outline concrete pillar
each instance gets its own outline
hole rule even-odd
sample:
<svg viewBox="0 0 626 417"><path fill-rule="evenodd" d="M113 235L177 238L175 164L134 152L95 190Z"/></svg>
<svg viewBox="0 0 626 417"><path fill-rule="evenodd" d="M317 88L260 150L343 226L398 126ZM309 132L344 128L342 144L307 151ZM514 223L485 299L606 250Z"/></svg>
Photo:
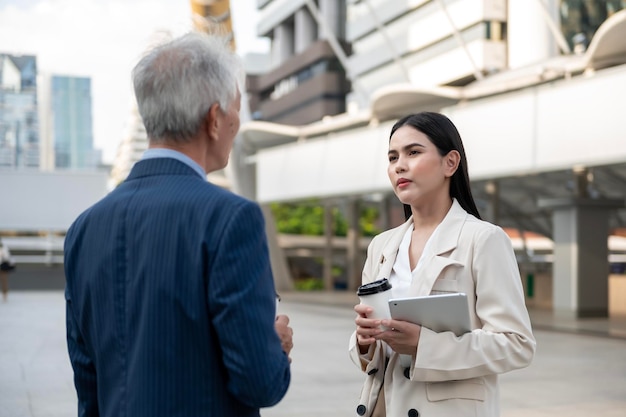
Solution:
<svg viewBox="0 0 626 417"><path fill-rule="evenodd" d="M489 196L488 203L487 212L481 215L484 219L494 224L499 224L500 218L500 188L498 180L489 180L485 186L485 191Z"/></svg>
<svg viewBox="0 0 626 417"><path fill-rule="evenodd" d="M608 282L609 268L608 255L609 215L610 211L624 206L624 200L594 199L577 197L573 198L539 200L539 207L552 209L554 250L553 271L553 308L556 315L568 317L608 317Z"/></svg>
<svg viewBox="0 0 626 417"><path fill-rule="evenodd" d="M277 233L274 218L269 205L263 204L261 208L264 215L270 260L275 284L276 292L294 291L294 287L293 280L287 266L286 257L278 242Z"/></svg>
<svg viewBox="0 0 626 417"><path fill-rule="evenodd" d="M319 0L319 10L322 18L326 24L326 26L334 35L338 39L345 39L346 6L345 0ZM328 39L330 34L327 34L323 27L319 27L319 39Z"/></svg>
<svg viewBox="0 0 626 417"><path fill-rule="evenodd" d="M556 28L560 27L559 12L559 1L553 0L508 0L508 7L507 39L508 47L508 62L510 68L518 68L541 61L558 55L558 44L546 19L547 15L554 23Z"/></svg>
<svg viewBox="0 0 626 417"><path fill-rule="evenodd" d="M283 63L293 55L294 49L293 25L288 22L284 22L275 28L274 28L272 44L272 66L275 68Z"/></svg>
<svg viewBox="0 0 626 417"><path fill-rule="evenodd" d="M294 27L295 37L295 54L298 54L306 50L317 38L317 26L315 21L309 10L303 7L295 13L295 20Z"/></svg>
<svg viewBox="0 0 626 417"><path fill-rule="evenodd" d="M356 199L349 199L347 203L347 219L348 223L347 242L347 260L346 258L347 272L348 290L356 290L361 283L361 278L363 267L363 261L359 245L359 241L361 236L359 221L360 215L360 207L359 200L355 198Z"/></svg>
<svg viewBox="0 0 626 417"><path fill-rule="evenodd" d="M379 204L380 215L379 216L379 225L381 230L389 230L392 226L391 202L391 198L396 198L395 195L391 196L389 194L385 194L381 200Z"/></svg>
<svg viewBox="0 0 626 417"><path fill-rule="evenodd" d="M324 230L325 242L324 253L323 274L324 290L332 290L334 287L334 280L332 275L333 253L333 238L335 234L333 216L333 206L328 200L324 206Z"/></svg>

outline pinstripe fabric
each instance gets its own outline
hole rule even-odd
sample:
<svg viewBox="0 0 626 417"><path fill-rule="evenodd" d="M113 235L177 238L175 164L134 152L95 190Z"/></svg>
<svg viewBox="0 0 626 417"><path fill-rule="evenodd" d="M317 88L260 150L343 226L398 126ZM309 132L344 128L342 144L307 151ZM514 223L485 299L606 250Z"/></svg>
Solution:
<svg viewBox="0 0 626 417"><path fill-rule="evenodd" d="M69 229L65 243L65 252L68 350L74 371L80 416L126 417L191 416L259 416L258 408L274 405L284 396L290 381L289 363L274 329L275 306L273 278L270 267L262 214L256 204L206 182L184 163L167 157L139 161L124 183L81 215Z"/></svg>

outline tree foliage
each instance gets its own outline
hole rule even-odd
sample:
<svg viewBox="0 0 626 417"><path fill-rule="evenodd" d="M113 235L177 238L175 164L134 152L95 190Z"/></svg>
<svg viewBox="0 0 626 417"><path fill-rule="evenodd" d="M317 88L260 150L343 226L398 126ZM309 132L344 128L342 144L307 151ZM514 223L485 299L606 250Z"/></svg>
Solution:
<svg viewBox="0 0 626 417"><path fill-rule="evenodd" d="M279 233L324 236L324 207L318 200L311 200L300 203L271 203L271 208L276 224ZM371 207L362 207L360 213L359 223L362 235L367 236L373 236L380 232L375 223L379 215L378 209ZM344 214L338 207L332 207L334 236L347 236L348 223Z"/></svg>

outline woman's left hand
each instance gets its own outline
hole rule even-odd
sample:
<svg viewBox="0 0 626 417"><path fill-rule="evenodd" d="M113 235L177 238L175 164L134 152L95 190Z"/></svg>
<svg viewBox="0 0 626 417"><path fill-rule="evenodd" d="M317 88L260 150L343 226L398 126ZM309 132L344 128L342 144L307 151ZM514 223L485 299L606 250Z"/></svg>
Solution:
<svg viewBox="0 0 626 417"><path fill-rule="evenodd" d="M385 342L396 352L400 354L415 355L420 338L421 326L416 324L404 321L396 320L390 319L392 320L384 320L380 323L389 329L374 337Z"/></svg>

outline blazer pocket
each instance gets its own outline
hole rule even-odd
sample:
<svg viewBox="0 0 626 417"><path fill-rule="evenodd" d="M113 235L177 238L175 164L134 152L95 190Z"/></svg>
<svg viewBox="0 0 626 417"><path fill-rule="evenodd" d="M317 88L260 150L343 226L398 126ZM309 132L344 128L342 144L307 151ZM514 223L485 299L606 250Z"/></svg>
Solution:
<svg viewBox="0 0 626 417"><path fill-rule="evenodd" d="M427 383L426 388L427 397L429 401L434 402L452 399L467 399L472 400L485 401L486 395L486 388L482 380L478 379L472 379L468 380L446 381L445 382Z"/></svg>
<svg viewBox="0 0 626 417"><path fill-rule="evenodd" d="M436 280L431 290L431 295L450 293L458 293L458 284L457 280L447 279L440 279L442 278Z"/></svg>

